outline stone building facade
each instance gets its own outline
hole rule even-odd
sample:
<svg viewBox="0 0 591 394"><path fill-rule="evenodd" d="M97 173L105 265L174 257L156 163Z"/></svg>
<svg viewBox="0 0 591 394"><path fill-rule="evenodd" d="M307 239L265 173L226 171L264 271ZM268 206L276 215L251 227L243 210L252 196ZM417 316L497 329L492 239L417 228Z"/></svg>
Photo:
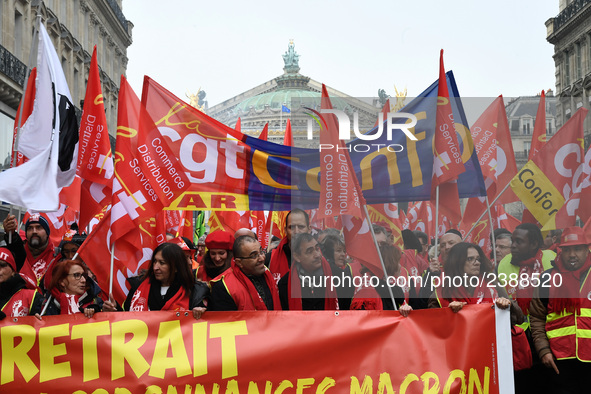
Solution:
<svg viewBox="0 0 591 394"><path fill-rule="evenodd" d="M128 62L127 49L131 44L133 24L126 19L121 9L123 0L2 0L0 4L0 91L0 165L9 154L14 120L26 77L26 71L31 57L32 67L36 62L36 53L30 56L32 47L36 48L33 38L34 22L39 14L51 38L59 58L72 95L73 102L79 112L84 98L93 47L97 45L97 54L109 131L114 137L116 128L117 104L120 76L125 74Z"/></svg>
<svg viewBox="0 0 591 394"><path fill-rule="evenodd" d="M591 0L559 0L559 14L546 21L547 33L547 41L554 45L554 53L556 85L557 107L556 117L557 127L561 127L580 107L591 109ZM591 117L587 116L585 123L585 148L589 147L591 142Z"/></svg>

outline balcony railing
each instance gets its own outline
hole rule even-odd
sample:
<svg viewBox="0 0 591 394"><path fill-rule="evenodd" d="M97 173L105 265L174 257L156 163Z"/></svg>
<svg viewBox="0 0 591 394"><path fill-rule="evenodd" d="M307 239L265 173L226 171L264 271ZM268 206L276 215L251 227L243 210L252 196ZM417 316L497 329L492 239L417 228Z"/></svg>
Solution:
<svg viewBox="0 0 591 394"><path fill-rule="evenodd" d="M0 45L0 72L6 75L20 86L22 87L25 81L26 65L22 62L7 49Z"/></svg>
<svg viewBox="0 0 591 394"><path fill-rule="evenodd" d="M107 4L110 6L114 13L126 32L128 31L128 21L125 17L121 9L118 5L116 1L117 0L106 0Z"/></svg>
<svg viewBox="0 0 591 394"><path fill-rule="evenodd" d="M554 33L563 26L580 11L586 6L590 4L591 0L575 0L570 4L561 12L554 18Z"/></svg>

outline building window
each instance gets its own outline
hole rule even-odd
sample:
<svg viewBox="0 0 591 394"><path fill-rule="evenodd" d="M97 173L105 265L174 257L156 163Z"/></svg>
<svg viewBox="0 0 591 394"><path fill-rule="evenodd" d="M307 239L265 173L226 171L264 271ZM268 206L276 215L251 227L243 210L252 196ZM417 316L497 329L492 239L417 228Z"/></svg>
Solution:
<svg viewBox="0 0 591 394"><path fill-rule="evenodd" d="M570 85L570 55L567 51L565 57L565 84L566 86Z"/></svg>
<svg viewBox="0 0 591 394"><path fill-rule="evenodd" d="M532 133L532 128L531 123L532 123L531 119L522 119L522 134L529 135Z"/></svg>
<svg viewBox="0 0 591 394"><path fill-rule="evenodd" d="M10 165L10 155L12 147L12 140L14 124L14 119L0 112L0 166L4 166L4 168L8 168ZM8 164L5 167L4 164Z"/></svg>
<svg viewBox="0 0 591 394"><path fill-rule="evenodd" d="M547 128L546 126L547 131L547 135L552 135L553 133L552 122L550 119L547 123Z"/></svg>
<svg viewBox="0 0 591 394"><path fill-rule="evenodd" d="M524 142L524 153L527 157L529 154L529 152L531 148L531 142Z"/></svg>
<svg viewBox="0 0 591 394"><path fill-rule="evenodd" d="M23 35L23 15L19 11L15 10L15 17L14 48L15 57L19 58L23 57L22 51Z"/></svg>

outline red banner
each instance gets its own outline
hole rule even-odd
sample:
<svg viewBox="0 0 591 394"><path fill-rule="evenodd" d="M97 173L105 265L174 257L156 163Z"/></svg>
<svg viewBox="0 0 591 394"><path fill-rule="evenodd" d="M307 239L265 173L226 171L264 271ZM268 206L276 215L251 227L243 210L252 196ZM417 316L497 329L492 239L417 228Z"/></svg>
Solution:
<svg viewBox="0 0 591 394"><path fill-rule="evenodd" d="M45 316L41 322L33 317L3 320L0 324L1 364L0 392L15 392L76 393L158 393L394 393L441 392L498 393L512 383L509 312L495 311L488 305L468 305L455 314L449 308L415 311L407 319L392 311L298 312L207 312L201 320L195 321L191 314L177 316L177 312L144 312L98 313L91 320L80 314L65 316ZM504 327L503 333L496 332L495 327Z"/></svg>

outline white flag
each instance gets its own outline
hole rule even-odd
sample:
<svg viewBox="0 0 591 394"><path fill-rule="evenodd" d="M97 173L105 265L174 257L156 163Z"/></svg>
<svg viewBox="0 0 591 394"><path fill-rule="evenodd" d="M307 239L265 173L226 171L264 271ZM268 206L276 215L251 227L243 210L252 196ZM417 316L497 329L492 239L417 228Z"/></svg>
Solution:
<svg viewBox="0 0 591 394"><path fill-rule="evenodd" d="M68 186L73 181L76 170L78 139L77 123L70 93L56 52L44 26L40 24L37 64L37 74L35 100L32 112L21 131L18 148L29 160L20 166L0 173L0 200L38 211L55 211L59 206L59 192L61 187Z"/></svg>

